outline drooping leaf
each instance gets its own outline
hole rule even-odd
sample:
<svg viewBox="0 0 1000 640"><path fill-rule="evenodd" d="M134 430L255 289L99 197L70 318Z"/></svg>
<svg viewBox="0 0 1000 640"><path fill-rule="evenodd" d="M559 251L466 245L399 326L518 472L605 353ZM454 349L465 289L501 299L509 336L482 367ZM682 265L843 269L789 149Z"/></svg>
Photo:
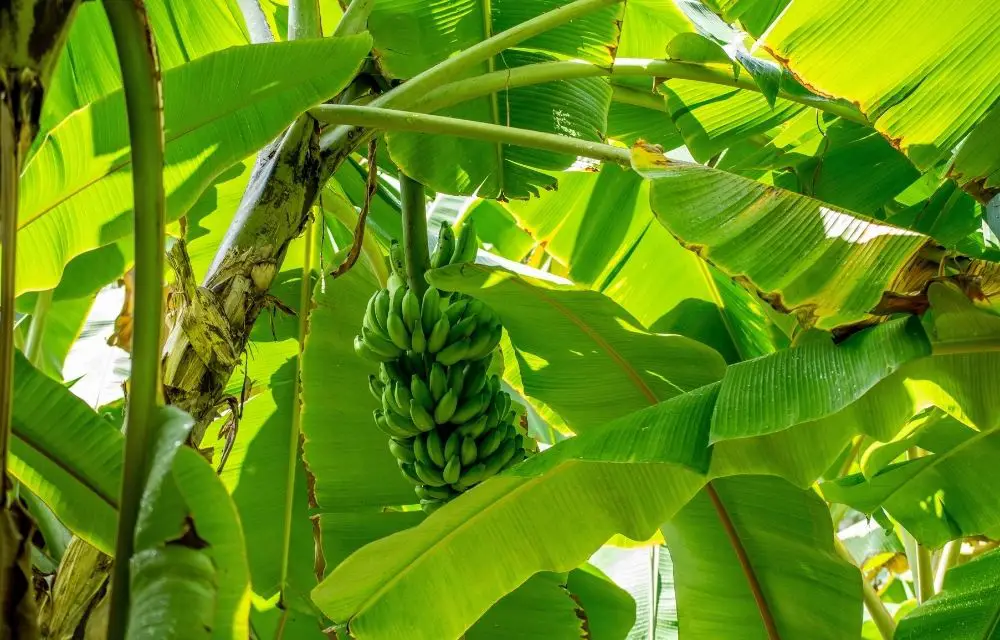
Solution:
<svg viewBox="0 0 1000 640"><path fill-rule="evenodd" d="M811 491L796 488L781 479L754 476L714 480L710 490L703 491L662 528L673 563L680 637L693 639L787 637L840 639L859 636L861 628L861 577L856 568L842 560L833 549L833 528L826 505ZM763 618L766 612L774 622L777 634L767 631ZM719 522L726 517L731 524Z"/></svg>
<svg viewBox="0 0 1000 640"><path fill-rule="evenodd" d="M392 77L407 79L456 53L498 33L565 4L560 0L538 0L534 2L463 0L445 5L392 0L377 2L368 23L380 56L381 68ZM464 195L478 194L485 197L526 198L554 185L554 179L542 171L566 169L577 159L565 154L448 137L406 133L391 133L388 137L391 157L405 172L436 191ZM611 87L605 78L585 78L517 88L441 110L443 115L565 135L598 142L604 137ZM617 41L621 4L615 4L588 14L531 39L468 71L467 76L569 57L605 65L610 64ZM448 158L448 162L426 162L427 158Z"/></svg>
<svg viewBox="0 0 1000 640"><path fill-rule="evenodd" d="M818 3L792 3L766 35L764 44L798 76L818 92L854 101L884 136L905 152L919 169L926 170L949 159L961 145L950 172L961 185L985 204L1000 187L996 173L1000 166L1000 157L988 140L995 140L998 132L997 100L1000 95L1000 79L991 71L1000 61L999 36L991 26L1000 16L1000 6L987 0L952 5L925 0L904 4L867 3L860 5L847 0Z"/></svg>
<svg viewBox="0 0 1000 640"><path fill-rule="evenodd" d="M596 292L557 285L519 276L509 271L468 264L428 272L428 281L445 291L460 291L483 300L500 315L514 349L505 354L507 380L530 399L537 397L543 403L542 416L566 422L570 429L580 432L603 424L629 411L660 402L717 380L726 369L722 358L713 350L685 337L646 333L631 316L610 299Z"/></svg>
<svg viewBox="0 0 1000 640"><path fill-rule="evenodd" d="M894 639L899 640L920 640L937 636L943 631L956 640L988 640L996 637L998 620L1000 616L1000 551L993 551L973 559L967 563L949 570L946 576L943 590L926 602L909 613L900 621Z"/></svg>
<svg viewBox="0 0 1000 640"><path fill-rule="evenodd" d="M925 284L936 275L937 264L923 260L917 253L931 241L922 234L885 224L804 196L728 173L697 165L671 161L636 146L633 155L634 168L651 181L650 203L660 222L683 243L729 275L744 281L777 308L795 312L804 325L830 328L869 319L887 290L901 295L922 293ZM966 272L980 277L986 293L998 288L996 275L1000 269L994 264L971 260Z"/></svg>
<svg viewBox="0 0 1000 640"><path fill-rule="evenodd" d="M766 29L781 13L784 8L789 4L790 0L703 0L705 4L721 15L724 20L731 23L738 21L752 36L759 37Z"/></svg>
<svg viewBox="0 0 1000 640"><path fill-rule="evenodd" d="M562 582L560 575L549 573L543 573L533 576L519 588L499 600L464 636L468 640L502 640L510 638L568 640L578 640L585 637L584 621L579 617L577 604Z"/></svg>
<svg viewBox="0 0 1000 640"><path fill-rule="evenodd" d="M365 34L346 38L236 47L204 57L166 72L163 79L166 145L165 183L168 219L183 216L218 175L276 136L296 115L340 90L349 81L371 43ZM24 170L21 180L18 292L55 288L69 259L131 234L131 164L122 95L119 91L73 113L51 132ZM314 59L327 57L343 61L335 67L311 64Z"/></svg>
<svg viewBox="0 0 1000 640"><path fill-rule="evenodd" d="M563 442L453 500L416 527L370 544L347 559L313 592L314 602L336 622L349 623L350 632L358 638L393 638L404 632L411 638L457 637L494 602L538 571L566 571L578 565L617 530L634 539L645 539L701 486L699 471L707 463L706 424L715 396L713 385L627 416L616 423ZM436 607L444 597L450 603L447 608Z"/></svg>
<svg viewBox="0 0 1000 640"><path fill-rule="evenodd" d="M102 418L61 384L33 368L18 352L15 356L13 435L11 446L10 468L14 477L41 499L72 532L107 553L113 553L121 479L123 440L118 428Z"/></svg>

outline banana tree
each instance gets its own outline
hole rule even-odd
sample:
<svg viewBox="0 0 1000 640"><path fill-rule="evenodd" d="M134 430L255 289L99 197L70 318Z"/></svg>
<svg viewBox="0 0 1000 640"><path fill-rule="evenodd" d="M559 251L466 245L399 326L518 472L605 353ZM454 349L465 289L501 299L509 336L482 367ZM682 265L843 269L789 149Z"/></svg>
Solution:
<svg viewBox="0 0 1000 640"><path fill-rule="evenodd" d="M232 0L77 3L38 0L0 5L4 57L0 301L0 477L6 478L0 567L3 634L19 637L538 638L882 638L991 637L1000 606L984 587L995 582L998 495L980 480L994 462L1000 415L991 384L1000 374L1000 320L989 302L1000 289L996 215L1000 88L994 3L884 5L745 0L566 0L413 3L400 0ZM104 403L64 367L90 340L112 295L122 306L111 342L127 352L130 368L122 399Z"/></svg>

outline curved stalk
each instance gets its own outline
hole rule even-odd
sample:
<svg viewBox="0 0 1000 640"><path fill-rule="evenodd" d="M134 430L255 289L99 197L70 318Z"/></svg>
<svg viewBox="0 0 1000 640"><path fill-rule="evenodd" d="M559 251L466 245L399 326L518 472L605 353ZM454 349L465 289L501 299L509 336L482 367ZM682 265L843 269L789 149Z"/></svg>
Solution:
<svg viewBox="0 0 1000 640"><path fill-rule="evenodd" d="M135 248L134 325L131 374L126 419L125 456L113 578L108 637L116 640L125 636L129 611L129 566L134 547L134 530L148 471L147 451L154 435L157 408L161 395L159 379L164 259L164 190L163 186L164 146L162 103L159 68L152 34L143 3L139 1L104 0L123 76L133 166Z"/></svg>
<svg viewBox="0 0 1000 640"><path fill-rule="evenodd" d="M345 36L357 34L365 30L367 26L367 21L376 0L353 0L344 12L344 13L334 32L333 36Z"/></svg>
<svg viewBox="0 0 1000 640"><path fill-rule="evenodd" d="M564 6L531 19L486 39L424 71L374 100L370 105L381 107L408 107L422 94L455 78L470 68L530 38L599 9L624 2L624 0L577 0ZM336 167L356 148L371 138L371 133L357 127L337 127L323 134L320 140L321 149L329 154L325 161L328 166Z"/></svg>
<svg viewBox="0 0 1000 640"><path fill-rule="evenodd" d="M630 167L630 152L625 148L558 135L467 120L368 106L340 105L322 105L310 111L317 119L328 124L351 124L376 130L409 131L447 135L548 150L617 163Z"/></svg>
<svg viewBox="0 0 1000 640"><path fill-rule="evenodd" d="M747 72L734 77L731 66L695 63L672 60L619 58L609 67L578 60L557 61L531 64L460 80L435 88L410 107L416 111L431 112L472 99L509 89L563 80L605 76L620 77L631 76L650 77L660 81L672 79L690 80L759 92L759 88ZM812 107L866 125L869 120L852 104L812 95L779 91L780 98Z"/></svg>
<svg viewBox="0 0 1000 640"><path fill-rule="evenodd" d="M403 223L403 239L408 285L416 294L421 300L428 286L424 276L429 266L429 257L425 191L423 185L401 172L399 173L400 181Z"/></svg>
<svg viewBox="0 0 1000 640"><path fill-rule="evenodd" d="M956 564L961 555L962 540L952 540L945 544L941 552L935 572L934 577L934 592L938 593L942 591L947 573L950 568Z"/></svg>

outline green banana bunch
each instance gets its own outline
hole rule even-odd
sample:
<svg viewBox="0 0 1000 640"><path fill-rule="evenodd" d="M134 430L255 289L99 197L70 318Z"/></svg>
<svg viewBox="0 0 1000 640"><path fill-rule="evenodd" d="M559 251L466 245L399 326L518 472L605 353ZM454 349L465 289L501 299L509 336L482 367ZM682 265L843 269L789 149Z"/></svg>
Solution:
<svg viewBox="0 0 1000 640"><path fill-rule="evenodd" d="M519 426L508 395L502 390L499 377L489 374L489 365L503 335L499 316L481 301L462 294L445 292L431 287L420 297L406 285L405 266L401 246L394 242L390 249L391 274L385 288L374 293L366 307L360 334L354 338L355 351L362 357L380 363L378 375L369 377L369 390L382 406L374 412L375 425L389 437L389 450L397 460L402 474L414 484L422 508L429 514L466 490L524 459L534 444ZM474 260L479 246L474 227L470 220L463 225L456 238L450 226L442 224L431 264L435 268Z"/></svg>

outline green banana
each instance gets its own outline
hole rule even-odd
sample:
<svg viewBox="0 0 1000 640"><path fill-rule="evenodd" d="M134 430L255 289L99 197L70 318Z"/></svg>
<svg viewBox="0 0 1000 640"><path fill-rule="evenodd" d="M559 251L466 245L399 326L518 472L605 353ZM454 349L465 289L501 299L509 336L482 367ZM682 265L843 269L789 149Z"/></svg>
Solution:
<svg viewBox="0 0 1000 640"><path fill-rule="evenodd" d="M399 468L407 479L414 484L418 485L422 484L422 481L416 473L414 463L406 463L402 461L398 461Z"/></svg>
<svg viewBox="0 0 1000 640"><path fill-rule="evenodd" d="M461 471L461 461L459 456L453 456L447 462L442 473L442 478L445 482L447 484L458 482Z"/></svg>
<svg viewBox="0 0 1000 640"><path fill-rule="evenodd" d="M433 327L427 339L427 352L434 354L439 352L447 343L448 336L450 332L450 323L447 315L441 315Z"/></svg>
<svg viewBox="0 0 1000 640"><path fill-rule="evenodd" d="M402 350L397 347L392 341L380 334L370 330L367 326L362 326L362 341L374 352L380 356L390 359L397 358L402 354Z"/></svg>
<svg viewBox="0 0 1000 640"><path fill-rule="evenodd" d="M434 430L436 426L434 419L427 409L418 402L414 401L410 403L410 416L413 422L421 432L429 432Z"/></svg>
<svg viewBox="0 0 1000 640"><path fill-rule="evenodd" d="M476 420L463 424L456 429L456 433L473 438L477 438L487 430L489 417L488 414L479 416Z"/></svg>
<svg viewBox="0 0 1000 640"><path fill-rule="evenodd" d="M389 254L390 260L390 266L393 273L404 279L406 276L404 247L396 240L392 240L390 244Z"/></svg>
<svg viewBox="0 0 1000 640"><path fill-rule="evenodd" d="M493 430L499 423L500 415L498 406L492 403L486 415L487 419L486 424L486 430Z"/></svg>
<svg viewBox="0 0 1000 640"><path fill-rule="evenodd" d="M472 335L476 328L476 321L475 317L466 317L462 320L452 326L449 332L447 342L450 344L458 340L464 339Z"/></svg>
<svg viewBox="0 0 1000 640"><path fill-rule="evenodd" d="M451 420L456 423L464 423L481 414L487 407L490 399L489 392L480 392L480 393L464 402L462 405L457 408L451 417Z"/></svg>
<svg viewBox="0 0 1000 640"><path fill-rule="evenodd" d="M486 433L481 439L478 445L478 453L481 458L485 458L493 454L504 442L506 433L504 428L500 427Z"/></svg>
<svg viewBox="0 0 1000 640"><path fill-rule="evenodd" d="M387 322L388 333L393 343L401 350L409 350L411 346L411 340L410 335L400 314L396 312L391 312Z"/></svg>
<svg viewBox="0 0 1000 640"><path fill-rule="evenodd" d="M361 336L355 336L353 345L355 353L361 358L376 362L384 362L391 359L391 358L381 356L371 349L364 341Z"/></svg>
<svg viewBox="0 0 1000 640"><path fill-rule="evenodd" d="M460 446L463 440L461 435L456 431L451 434L444 445L443 456L447 461L460 452Z"/></svg>
<svg viewBox="0 0 1000 640"><path fill-rule="evenodd" d="M474 222L468 218L462 225L457 238L454 252L449 263L454 264L468 262L474 262L478 251L478 243L475 230Z"/></svg>
<svg viewBox="0 0 1000 640"><path fill-rule="evenodd" d="M429 515L432 514L443 506L447 502L443 500L425 499L421 499L420 504L423 511Z"/></svg>
<svg viewBox="0 0 1000 640"><path fill-rule="evenodd" d="M391 413L393 414L402 415L402 409L396 402L394 395L394 389L395 383L389 383L384 387L381 400L383 409L385 410L387 414Z"/></svg>
<svg viewBox="0 0 1000 640"><path fill-rule="evenodd" d="M384 333L385 329L377 321L375 310L375 301L378 296L377 292L369 298L363 320L363 326L376 333Z"/></svg>
<svg viewBox="0 0 1000 640"><path fill-rule="evenodd" d="M493 336L490 330L480 326L476 328L470 337L469 359L477 360L483 358L493 350Z"/></svg>
<svg viewBox="0 0 1000 640"><path fill-rule="evenodd" d="M387 331L386 323L390 309L390 297L389 292L385 289L381 289L375 295L375 303L374 308L375 318L379 326L383 331Z"/></svg>
<svg viewBox="0 0 1000 640"><path fill-rule="evenodd" d="M432 462L439 467L444 467L446 463L443 446L440 435L436 429L433 429L425 435L425 448Z"/></svg>
<svg viewBox="0 0 1000 640"><path fill-rule="evenodd" d="M454 413L457 406L457 397L450 388L444 395L438 403L434 412L434 419L437 424L443 424L447 423Z"/></svg>
<svg viewBox="0 0 1000 640"><path fill-rule="evenodd" d="M447 346L436 354L437 361L443 365L450 366L455 364L465 358L468 352L469 341L464 339Z"/></svg>
<svg viewBox="0 0 1000 640"><path fill-rule="evenodd" d="M429 387L435 402L439 402L448 389L448 379L444 367L438 363L434 363L431 368L429 379Z"/></svg>
<svg viewBox="0 0 1000 640"><path fill-rule="evenodd" d="M411 437L421 433L420 429L407 417L404 417L391 411L385 413L385 418L387 422L392 428L407 434L403 437Z"/></svg>
<svg viewBox="0 0 1000 640"><path fill-rule="evenodd" d="M439 268L450 264L455 248L455 236L452 227L446 223L442 223L439 230L437 245L431 259L431 268Z"/></svg>
<svg viewBox="0 0 1000 640"><path fill-rule="evenodd" d="M456 365L449 368L448 373L448 383L449 387L459 399L462 395L464 380L464 368Z"/></svg>
<svg viewBox="0 0 1000 640"><path fill-rule="evenodd" d="M460 457L462 466L468 466L477 460L477 449L475 439L470 437L463 438Z"/></svg>
<svg viewBox="0 0 1000 640"><path fill-rule="evenodd" d="M390 424L381 410L376 409L374 412L374 418L376 425L382 432L391 437L400 438L406 438L411 435L404 431L396 429Z"/></svg>
<svg viewBox="0 0 1000 640"><path fill-rule="evenodd" d="M402 445L394 439L390 439L389 444L389 449L396 458L405 462L413 462L416 460L414 451Z"/></svg>
<svg viewBox="0 0 1000 640"><path fill-rule="evenodd" d="M457 324L462 318L469 304L468 299L460 299L447 307L443 313L448 319L451 325Z"/></svg>
<svg viewBox="0 0 1000 640"><path fill-rule="evenodd" d="M399 382L405 379L402 374L398 360L381 363L380 370L380 379L383 383L394 382Z"/></svg>
<svg viewBox="0 0 1000 640"><path fill-rule="evenodd" d="M445 482L441 471L432 466L428 466L418 461L414 465L416 474L424 484L434 487L442 487L450 483Z"/></svg>
<svg viewBox="0 0 1000 640"><path fill-rule="evenodd" d="M414 490L419 498L429 500L447 500L456 495L447 487L432 487L424 485L420 485Z"/></svg>
<svg viewBox="0 0 1000 640"><path fill-rule="evenodd" d="M511 400L509 395L501 391L496 392L497 397L498 396L501 403L498 408L500 409L500 413L503 417L507 415L511 408Z"/></svg>
<svg viewBox="0 0 1000 640"><path fill-rule="evenodd" d="M385 386L375 375L369 375L369 388L370 392L376 399L380 401L381 399L382 392Z"/></svg>
<svg viewBox="0 0 1000 640"><path fill-rule="evenodd" d="M486 472L486 464L480 463L473 466L461 474L458 483L452 486L459 491L464 491L476 484L485 480L488 476Z"/></svg>
<svg viewBox="0 0 1000 640"><path fill-rule="evenodd" d="M416 326L420 323L421 319L420 301L412 289L407 289L403 297L402 304L402 316L408 330L412 332Z"/></svg>
<svg viewBox="0 0 1000 640"><path fill-rule="evenodd" d="M429 336L432 332L435 325L442 314L441 307L441 299L440 294L436 288L432 287L428 287L420 303L421 318L421 322L425 335Z"/></svg>
<svg viewBox="0 0 1000 640"><path fill-rule="evenodd" d="M408 414L412 399L408 385L394 383L393 388L393 396L398 407Z"/></svg>
<svg viewBox="0 0 1000 640"><path fill-rule="evenodd" d="M482 391L486 385L487 377L487 368L485 364L480 362L472 362L465 366L465 372L464 385L462 391L462 395L467 398Z"/></svg>
<svg viewBox="0 0 1000 640"><path fill-rule="evenodd" d="M415 461L429 467L435 467L434 463L428 454L424 437L419 436L413 439L413 455Z"/></svg>
<svg viewBox="0 0 1000 640"><path fill-rule="evenodd" d="M516 451L516 447L512 440L505 440L501 448L483 461L486 467L487 476L491 476L495 474L512 459Z"/></svg>
<svg viewBox="0 0 1000 640"><path fill-rule="evenodd" d="M411 395L417 404L429 412L434 409L434 401L429 388L422 378L415 374L411 379L410 387Z"/></svg>
<svg viewBox="0 0 1000 640"><path fill-rule="evenodd" d="M411 347L412 351L418 354L421 354L425 352L427 347L427 341L421 324L418 320L413 330L411 336Z"/></svg>

